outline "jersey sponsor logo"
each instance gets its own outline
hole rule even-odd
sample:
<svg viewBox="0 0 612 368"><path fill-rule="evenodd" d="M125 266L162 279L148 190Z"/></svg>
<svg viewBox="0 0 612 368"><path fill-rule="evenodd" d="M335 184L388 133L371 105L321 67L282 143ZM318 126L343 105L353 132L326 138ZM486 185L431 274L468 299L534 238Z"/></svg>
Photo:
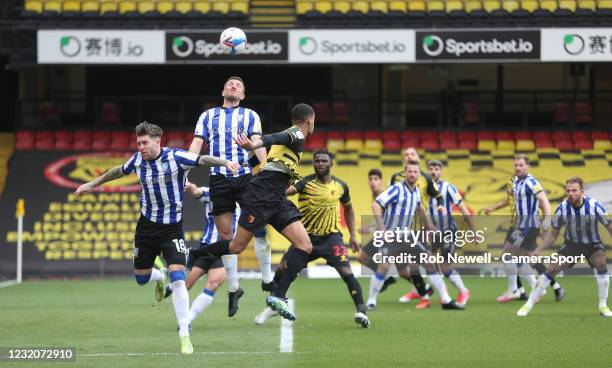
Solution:
<svg viewBox="0 0 612 368"><path fill-rule="evenodd" d="M44 173L45 177L52 183L57 186L73 189L77 188L81 185L96 178L115 166L121 165L130 157L128 153L110 152L105 152L101 153L93 153L72 155L52 162L46 166ZM133 175L127 175L110 182L105 183L104 185L95 189L95 191L102 192L138 192L141 188L138 177Z"/></svg>

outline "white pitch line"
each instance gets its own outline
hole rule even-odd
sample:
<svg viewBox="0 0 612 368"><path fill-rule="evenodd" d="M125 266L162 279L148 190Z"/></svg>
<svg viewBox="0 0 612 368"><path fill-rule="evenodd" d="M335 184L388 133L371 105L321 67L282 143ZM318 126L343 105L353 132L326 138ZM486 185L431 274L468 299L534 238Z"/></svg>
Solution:
<svg viewBox="0 0 612 368"><path fill-rule="evenodd" d="M132 353L129 352L125 353L102 353L80 354L76 353L75 358L84 357L99 357L122 356L168 356L181 355L180 353L174 352L156 352L146 353L148 352ZM275 352L266 352L234 351L227 351L225 352L194 352L194 355L223 355L242 354L259 355L263 355L278 354Z"/></svg>
<svg viewBox="0 0 612 368"><path fill-rule="evenodd" d="M293 353L293 327L292 329L293 322L286 319L282 318L281 324L280 345L280 353ZM291 311L295 313L295 305L293 299L288 299L288 306Z"/></svg>

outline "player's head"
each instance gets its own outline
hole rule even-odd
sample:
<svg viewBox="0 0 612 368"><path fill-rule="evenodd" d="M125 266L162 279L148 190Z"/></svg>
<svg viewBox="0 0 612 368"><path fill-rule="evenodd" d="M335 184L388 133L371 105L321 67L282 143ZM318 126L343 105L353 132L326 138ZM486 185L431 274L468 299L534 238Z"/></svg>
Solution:
<svg viewBox="0 0 612 368"><path fill-rule="evenodd" d="M443 164L441 161L437 160L429 160L427 163L428 170L429 174L432 178L434 181L438 181L440 179L442 172Z"/></svg>
<svg viewBox="0 0 612 368"><path fill-rule="evenodd" d="M294 106L291 113L292 119L292 124L303 127L303 126L307 127L307 131L310 135L314 131L315 113L313 109L310 105L303 103L299 103Z"/></svg>
<svg viewBox="0 0 612 368"><path fill-rule="evenodd" d="M380 193L382 190L382 172L378 169L375 168L368 171L368 181L370 189L373 193Z"/></svg>
<svg viewBox="0 0 612 368"><path fill-rule="evenodd" d="M417 163L420 162L420 158L418 153L414 147L407 147L403 152L403 160L404 164L405 164L410 161L416 161Z"/></svg>
<svg viewBox="0 0 612 368"><path fill-rule="evenodd" d="M313 165L315 173L318 177L322 177L326 176L330 174L331 168L333 165L333 154L326 149L318 149L313 154Z"/></svg>
<svg viewBox="0 0 612 368"><path fill-rule="evenodd" d="M526 155L522 154L519 154L515 156L514 161L514 166L515 176L520 177L526 176L529 170L529 159Z"/></svg>
<svg viewBox="0 0 612 368"><path fill-rule="evenodd" d="M406 181L411 185L415 185L420 175L420 169L419 164L417 161L409 160L405 165L405 171Z"/></svg>
<svg viewBox="0 0 612 368"><path fill-rule="evenodd" d="M160 149L160 143L163 132L161 128L158 125L144 121L136 126L135 131L137 139L137 143L138 149L144 160L150 160L155 158L159 155Z"/></svg>
<svg viewBox="0 0 612 368"><path fill-rule="evenodd" d="M243 81L240 77L236 76L232 76L227 79L224 85L222 92L223 99L233 102L238 102L242 101L245 97L245 85Z"/></svg>
<svg viewBox="0 0 612 368"><path fill-rule="evenodd" d="M579 177L575 176L570 178L566 180L565 185L566 194L571 204L579 204L584 196L584 184L583 180Z"/></svg>

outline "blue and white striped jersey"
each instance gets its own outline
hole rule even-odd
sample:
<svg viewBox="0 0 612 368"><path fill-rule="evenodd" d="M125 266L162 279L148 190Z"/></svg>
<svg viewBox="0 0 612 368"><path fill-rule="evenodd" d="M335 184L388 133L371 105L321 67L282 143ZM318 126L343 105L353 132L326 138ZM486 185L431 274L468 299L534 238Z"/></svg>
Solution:
<svg viewBox="0 0 612 368"><path fill-rule="evenodd" d="M556 210L553 216L552 225L555 229L559 229L565 225L565 233L564 237L566 242L570 242L582 245L601 243L601 240L598 229L598 223L608 226L610 222L607 216L607 212L603 204L596 200L584 195L582 207L577 208L573 207L568 199L562 202Z"/></svg>
<svg viewBox="0 0 612 368"><path fill-rule="evenodd" d="M406 182L402 181L389 187L375 199L377 203L384 208L383 217L383 222L387 230L404 229L409 229L417 209L421 203L421 198L419 190L416 186L411 191L408 187Z"/></svg>
<svg viewBox="0 0 612 368"><path fill-rule="evenodd" d="M200 242L203 246L204 244L209 245L219 240L218 232L217 231L214 220L214 217L211 212L212 211L210 198L209 187L204 186L200 188L203 190L203 195L198 199L204 206L204 230ZM232 233L235 234L237 227L238 219L240 215L240 208L237 204L237 207L233 214L232 225Z"/></svg>
<svg viewBox="0 0 612 368"><path fill-rule="evenodd" d="M442 197L439 199L430 198L428 207L430 218L438 230L457 230L456 222L453 217L452 210L452 205L459 205L463 199L461 195L453 184L445 181L440 181L435 184L438 191ZM441 206L445 207L446 215L437 210L437 206Z"/></svg>
<svg viewBox="0 0 612 368"><path fill-rule="evenodd" d="M137 151L122 167L124 174L129 174L133 172L139 177L142 188L141 197L141 212L148 220L160 224L171 224L180 222L182 218L182 211L184 190L185 174L190 168L198 166L198 155L179 149L163 147L158 157L153 160L143 160L141 153Z"/></svg>
<svg viewBox="0 0 612 368"><path fill-rule="evenodd" d="M528 174L521 178L515 176L513 179L513 192L516 220L515 228L519 229L532 228L540 228L540 220L538 216L538 201L536 197L537 194L543 191L543 189L539 182L530 174Z"/></svg>
<svg viewBox="0 0 612 368"><path fill-rule="evenodd" d="M239 163L242 166L236 174L229 172L226 167L210 167L210 175L223 175L227 177L238 177L250 173L252 170L248 162L250 153L234 142L233 137L239 134L245 134L250 138L254 133L261 134L261 124L260 119L257 113L250 109L242 107L230 108L216 107L203 112L200 116L197 122L195 130L195 136L203 139L209 146L209 150L208 155L221 158Z"/></svg>

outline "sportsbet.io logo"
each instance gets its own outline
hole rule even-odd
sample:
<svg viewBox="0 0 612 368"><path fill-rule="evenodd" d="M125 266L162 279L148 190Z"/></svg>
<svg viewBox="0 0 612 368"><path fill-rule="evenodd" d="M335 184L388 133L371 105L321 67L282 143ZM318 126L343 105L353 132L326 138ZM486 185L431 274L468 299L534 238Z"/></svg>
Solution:
<svg viewBox="0 0 612 368"><path fill-rule="evenodd" d="M314 38L310 37L301 37L299 40L299 48L302 53L306 55L310 55L314 54L317 50L318 48L318 44L316 40Z"/></svg>
<svg viewBox="0 0 612 368"><path fill-rule="evenodd" d="M566 34L563 39L563 45L564 49L568 54L573 55L579 55L584 51L585 47L585 43L584 39L580 36L576 34Z"/></svg>
<svg viewBox="0 0 612 368"><path fill-rule="evenodd" d="M179 57L187 57L192 54L194 48L194 44L191 38L184 36L178 36L173 38L172 45L172 49L175 55Z"/></svg>
<svg viewBox="0 0 612 368"><path fill-rule="evenodd" d="M69 57L73 57L77 56L80 52L82 47L80 40L73 36L64 36L60 38L60 51L64 56Z"/></svg>
<svg viewBox="0 0 612 368"><path fill-rule="evenodd" d="M440 37L433 35L427 35L423 37L422 45L424 52L430 56L434 57L440 55L444 50L444 41Z"/></svg>

